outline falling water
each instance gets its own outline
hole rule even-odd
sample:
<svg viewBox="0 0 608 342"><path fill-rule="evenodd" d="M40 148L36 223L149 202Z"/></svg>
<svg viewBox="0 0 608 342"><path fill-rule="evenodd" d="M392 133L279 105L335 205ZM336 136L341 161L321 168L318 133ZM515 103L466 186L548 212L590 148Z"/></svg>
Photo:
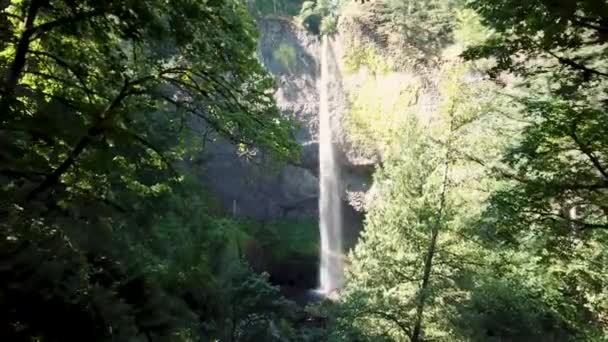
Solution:
<svg viewBox="0 0 608 342"><path fill-rule="evenodd" d="M320 260L320 293L329 294L341 287L343 279L342 248L342 228L341 205L339 190L339 173L332 141L331 115L329 108L329 62L328 58L330 43L327 37L323 36L322 43L320 94L319 137L320 178L320 198L319 202L321 243Z"/></svg>

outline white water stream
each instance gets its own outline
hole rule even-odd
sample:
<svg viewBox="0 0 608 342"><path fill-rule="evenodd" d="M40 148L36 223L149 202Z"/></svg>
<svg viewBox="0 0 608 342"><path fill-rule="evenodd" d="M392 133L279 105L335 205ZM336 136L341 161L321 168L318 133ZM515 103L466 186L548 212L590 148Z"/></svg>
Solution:
<svg viewBox="0 0 608 342"><path fill-rule="evenodd" d="M322 43L320 90L319 136L320 180L320 198L319 202L321 246L320 257L320 279L319 292L328 295L341 288L343 280L342 231L342 220L339 178L339 171L333 144L333 134L329 104L330 73L329 62L329 49L331 43L327 37L323 35Z"/></svg>

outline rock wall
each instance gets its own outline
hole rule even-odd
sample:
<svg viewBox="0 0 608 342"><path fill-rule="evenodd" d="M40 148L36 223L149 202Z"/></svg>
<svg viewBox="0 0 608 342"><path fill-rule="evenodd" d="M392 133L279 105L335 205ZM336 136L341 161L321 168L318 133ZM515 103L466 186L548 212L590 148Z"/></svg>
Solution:
<svg viewBox="0 0 608 342"><path fill-rule="evenodd" d="M209 189L219 200L224 210L237 216L251 218L263 223L280 221L294 224L302 222L318 222L319 172L318 130L320 54L320 38L294 25L290 20L268 19L260 22L261 37L259 45L259 54L262 62L276 80L278 88L275 95L279 108L284 115L294 118L298 125L294 129L294 136L302 148L301 159L290 164L280 165L263 154L250 158L239 156L235 145L221 139L207 144L199 162L202 176ZM352 157L342 122L348 106L339 69L339 57L331 50L333 63L330 67L333 76L330 83L330 109L340 158L344 191L343 200L344 245L347 250L354 246L362 228L363 217L361 201L362 196L353 196L353 189L363 193L369 186L366 182L371 178L373 163L366 164ZM288 291L313 288L317 285L318 255L299 255L277 258L253 246L247 246L245 255L256 270L269 272L273 283ZM280 248L269 246L265 248L273 250ZM333 42L338 47L340 42Z"/></svg>
<svg viewBox="0 0 608 342"><path fill-rule="evenodd" d="M318 44L316 38L294 29L289 23L278 20L261 23L262 36L259 51L262 60L271 73L276 76L279 88L275 96L284 115L296 117L302 125L293 132L303 148L302 158L298 163L287 165L279 165L264 156L249 159L238 156L235 146L223 140L210 144L204 153L204 177L210 189L220 200L224 207L238 216L251 218L261 221L267 221L307 219L315 217L317 212L318 185L315 173L316 153L312 131L316 124L315 120L317 107L316 77L318 69L316 59ZM280 44L295 52L295 59L292 64L286 65L279 60L275 52Z"/></svg>
<svg viewBox="0 0 608 342"><path fill-rule="evenodd" d="M300 161L286 165L279 165L263 155L250 159L238 157L236 146L221 140L208 145L202 159L203 175L210 189L220 200L224 208L238 216L247 217L266 222L286 220L309 220L318 218L318 132L320 39L288 20L278 19L268 19L260 22L261 37L259 45L260 60L275 77L278 87L276 94L277 103L283 114L294 118L298 125L293 134L302 147ZM365 164L350 157L349 146L346 141L341 122L348 106L342 87L338 64L339 56L333 54L332 74L330 106L333 114L332 123L337 131L336 143L340 146L344 185L344 189L357 189L362 191L366 188L365 181L370 178L374 166L370 163ZM344 197L344 222L347 240L354 242L362 224L361 205L348 205L350 197L345 190Z"/></svg>
<svg viewBox="0 0 608 342"><path fill-rule="evenodd" d="M321 44L319 37L294 24L292 20L275 18L259 21L261 36L258 51L261 61L276 80L278 88L275 97L283 115L294 118L298 125L292 133L302 148L300 160L287 165L280 165L261 153L249 159L238 155L236 146L221 140L208 144L201 159L202 174L210 190L220 201L225 210L237 216L251 218L261 222L313 222L318 220L319 172L318 137L319 83ZM354 105L353 96L367 95L365 85L373 84L372 90L382 96L382 102L389 95L398 98L408 97L407 92L416 89L412 101L405 104L406 109L417 114L423 123L429 123L436 119L440 95L436 86L440 81L440 65L414 64L383 73L363 64L345 74L345 59L354 51L371 46L382 54L390 53L387 40L376 34L375 16L363 11L358 16L341 18L336 33L331 40L329 97L336 148L339 153L343 197L344 246L348 249L354 245L362 228L364 211L369 197L373 172L383 157L381 151L365 151L352 142L347 131L347 120L352 117ZM259 249L251 248L247 256L256 269L269 271L277 284L307 288L316 283L316 257L295 256L285 260L274 260ZM375 120L386 122L389 118L371 118L382 111L374 105L362 118L366 123ZM391 59L383 55L382 61Z"/></svg>
<svg viewBox="0 0 608 342"><path fill-rule="evenodd" d="M224 141L218 141L208 146L203 157L204 177L210 189L220 200L224 208L238 216L247 217L266 222L286 220L309 220L318 218L318 134L320 37L295 24L292 19L272 18L259 21L261 35L258 52L262 62L276 80L278 88L275 96L279 107L284 115L294 118L299 125L294 128L294 136L302 147L301 160L288 165L279 165L261 154L253 158L239 158L236 146ZM375 7L371 4L355 16L340 18L336 33L332 38L330 58L333 62L330 66L330 109L342 174L346 239L357 234L361 230L362 214L375 166L382 161L381 152L362 151L349 140L345 119L349 111L350 95L354 94L372 79L379 92L386 88L394 92L407 91L407 85L415 85L418 89L409 110L420 116L421 122L430 122L435 120L440 95L436 86L440 81L440 65L413 64L405 68L381 74L363 65L353 72L343 73L344 61L349 49L362 49L370 45L381 53L389 53L391 49L386 38L377 34L377 16L373 15ZM381 57L390 61L390 55Z"/></svg>

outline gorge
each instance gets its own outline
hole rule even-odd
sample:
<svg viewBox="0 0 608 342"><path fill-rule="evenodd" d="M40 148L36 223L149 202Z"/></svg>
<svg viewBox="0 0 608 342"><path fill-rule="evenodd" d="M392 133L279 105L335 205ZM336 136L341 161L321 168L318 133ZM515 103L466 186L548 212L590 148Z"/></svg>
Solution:
<svg viewBox="0 0 608 342"><path fill-rule="evenodd" d="M608 341L608 62L608 0L369 0L132 0L0 0L0 341L29 342L81 341L102 342L399 342Z"/></svg>
<svg viewBox="0 0 608 342"><path fill-rule="evenodd" d="M224 206L240 217L250 218L262 222L283 222L287 230L297 226L312 232L320 249L313 254L302 255L301 251L293 250L290 258L280 260L250 249L249 258L256 269L268 271L276 283L288 287L295 286L302 289L324 288L322 279L334 278L328 287L338 287L341 258L342 253L353 246L361 230L363 215L362 195L369 187L375 161L358 157L348 139L343 122L348 106L342 83L339 52L340 36L335 38L326 51L321 37L280 18L271 18L260 21L261 35L259 53L265 66L276 77L278 88L275 97L283 114L294 119L296 123L295 136L302 148L299 161L281 166L262 155L256 155L252 161L231 153L238 147L223 140L207 144L205 153L200 160L208 186ZM343 232L328 233L333 226L343 226ZM326 272L316 270L321 264L327 265ZM345 239L342 243L329 243L330 235L332 240ZM328 264L322 261L325 254ZM274 246L270 250L282 248Z"/></svg>

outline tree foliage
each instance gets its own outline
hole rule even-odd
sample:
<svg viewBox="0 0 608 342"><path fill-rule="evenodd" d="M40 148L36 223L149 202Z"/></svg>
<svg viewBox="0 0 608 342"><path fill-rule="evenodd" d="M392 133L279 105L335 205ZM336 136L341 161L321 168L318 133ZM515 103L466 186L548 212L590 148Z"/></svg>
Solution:
<svg viewBox="0 0 608 342"><path fill-rule="evenodd" d="M608 129L606 123L608 5L605 1L409 0L357 5L341 1L257 0L244 3L234 0L120 1L0 0L0 280L0 339L10 341L306 341L313 340L344 341L603 341L608 334ZM274 84L257 59L257 27L248 10L260 20L269 14L295 17L313 33L333 34L340 17L341 29L362 28L346 47L346 68L353 73L366 66L373 75L351 94L350 138L382 155L368 199L364 233L347 259L347 283L337 299L308 308L307 318L270 283L268 274L256 272L246 261L248 247L271 249L277 259L294 254L313 255L318 247L310 224L256 223L226 217L201 183L196 157L208 140L227 139L240 149L256 148L284 162L297 154L290 121L280 115L273 100ZM410 84L395 85L393 71L426 72ZM419 97L431 91L436 111L417 114ZM288 72L294 55L286 45L274 52ZM295 324L307 325L316 318L321 325L300 329ZM463 49L466 62L453 57Z"/></svg>
<svg viewBox="0 0 608 342"><path fill-rule="evenodd" d="M244 235L241 223L223 220L213 211L208 194L193 194L203 186L190 178L193 158L210 138L222 137L242 146L257 147L283 161L294 155L296 145L291 138L290 122L279 114L273 99L274 84L255 56L258 32L244 5L236 1L63 1L33 0L2 2L0 34L0 161L1 271L4 280L0 294L2 340L27 341L87 340L92 341L194 341L231 336L232 340L244 340L250 329L260 334L288 329L269 327L279 321L275 313L289 306L264 276L258 275L231 249L236 235ZM226 257L213 260L217 250L232 250ZM221 266L227 270L220 275L212 272ZM255 323L243 323L256 316Z"/></svg>
<svg viewBox="0 0 608 342"><path fill-rule="evenodd" d="M606 299L604 281L600 279L605 277L605 254L607 214L604 208L607 191L605 170L607 162L605 124L605 94L607 77L604 73L606 3L587 1L521 3L511 1L471 2L470 6L478 11L486 24L499 34L483 45L471 48L465 55L469 57L492 57L495 61L494 75L508 70L523 76L523 83L529 94L513 99L522 104L524 116L529 123L523 131L523 139L507 149L503 160L511 173L497 175L509 184L493 196L486 217L487 222L494 227L495 237L510 242L514 250L526 249L534 256L534 263L548 268L546 276L556 283L557 292L567 298L574 298L571 308L591 330L598 328L606 334ZM556 310L564 312L565 306L559 303Z"/></svg>
<svg viewBox="0 0 608 342"><path fill-rule="evenodd" d="M187 1L164 8L162 2L154 2L127 4L113 2L84 4L77 8L61 3L50 5L36 1L11 4L6 10L14 24L7 48L1 53L8 66L4 83L2 102L4 139L12 143L5 158L8 169L24 169L15 158L23 155L20 161L35 165L36 161L43 164L27 172L46 175L40 183L25 193L29 199L57 184L77 161L102 163L105 167L126 167L122 161L135 157L144 159L151 169L167 168L170 159L180 158L179 140L167 141L194 123L193 117L201 119L203 124L236 141L248 144L256 142L286 157L290 148L286 123L278 114L272 99L272 83L252 53L255 48L255 29L252 22L242 19L246 14L240 5L220 2L205 5ZM53 135L43 135L35 129L42 125L55 128ZM14 143L25 139L37 148L27 148Z"/></svg>
<svg viewBox="0 0 608 342"><path fill-rule="evenodd" d="M450 72L439 87L444 104L440 111L453 114L452 119L433 118L425 129L421 124L403 126L414 107L381 124L387 128L369 132L368 141L391 141L392 146L376 176L364 233L352 254L347 286L335 312L334 337L340 340L381 340L416 341L423 339L456 340L600 340L605 333L605 247L606 240L605 183L605 85L600 52L604 47L595 28L573 22L547 33L558 14L545 9L545 2L524 4L507 1L492 2L470 1L471 8L460 12L462 17L455 33L459 44L471 47L463 55L470 59L485 59L483 66L490 78L485 80L475 64L462 64ZM442 202L438 176L446 148L450 151L446 201ZM568 34L569 40L543 39L552 34ZM435 217L442 217L439 229L433 234ZM463 39L465 32L478 32L471 40ZM416 333L417 322L421 322L422 335ZM478 14L487 27L479 28ZM537 15L531 8L544 8ZM451 121L456 130L445 128ZM583 4L576 14L585 13Z"/></svg>

